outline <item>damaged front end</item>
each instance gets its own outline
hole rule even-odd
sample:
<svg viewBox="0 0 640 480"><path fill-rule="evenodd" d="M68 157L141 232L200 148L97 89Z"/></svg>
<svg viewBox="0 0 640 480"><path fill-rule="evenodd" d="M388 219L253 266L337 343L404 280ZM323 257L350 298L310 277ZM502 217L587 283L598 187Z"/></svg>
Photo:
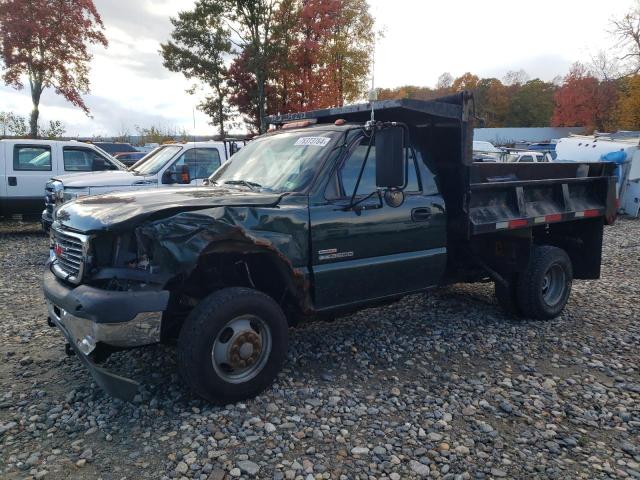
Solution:
<svg viewBox="0 0 640 480"><path fill-rule="evenodd" d="M134 228L108 230L94 233L82 248L82 263L75 278L69 275L65 258L72 258L74 246L63 241L70 235L58 221L52 228L51 260L44 278L44 291L48 306L50 322L60 328L73 350L88 368L96 382L111 395L129 401L137 392L138 383L109 372L96 364L106 353L166 341L178 336L184 319L200 300L217 289L233 286L246 286L263 291L276 300L292 320L313 313L307 262L308 223L303 208L279 208L275 217L273 207L241 206L210 208L184 212L160 219L147 218Z"/></svg>
<svg viewBox="0 0 640 480"><path fill-rule="evenodd" d="M307 256L308 228L306 219L301 209L280 209L275 216L273 209L252 207L217 207L209 209L180 213L170 218L146 223L135 230L139 256L159 272L171 274L166 286L172 293L172 303L178 314L183 306L189 307L195 305L200 299L219 288L235 286L244 286L261 290L275 299L293 316L313 314Z"/></svg>

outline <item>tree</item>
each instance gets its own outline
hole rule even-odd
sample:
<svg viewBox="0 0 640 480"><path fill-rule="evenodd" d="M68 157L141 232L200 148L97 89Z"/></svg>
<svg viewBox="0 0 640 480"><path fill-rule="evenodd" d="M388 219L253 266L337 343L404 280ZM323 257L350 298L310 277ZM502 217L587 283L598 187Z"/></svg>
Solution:
<svg viewBox="0 0 640 480"><path fill-rule="evenodd" d="M374 28L374 20L369 11L369 6L366 0L332 0L336 17L332 27L328 44L328 61L331 89L334 95L334 99L329 106L343 106L345 102L351 102L360 98L366 89L366 80L370 70L375 37Z"/></svg>
<svg viewBox="0 0 640 480"><path fill-rule="evenodd" d="M276 20L275 14L279 5L278 0L227 0L223 3L228 24L234 35L233 43L244 53L244 61L248 71L253 76L255 84L255 90L248 93L252 96L257 109L259 132L263 134L266 130L265 120L267 92L267 85L270 75L269 64L275 49L272 38Z"/></svg>
<svg viewBox="0 0 640 480"><path fill-rule="evenodd" d="M454 78L452 76L449 72L445 72L439 76L437 81L436 88L439 90L444 90L442 91L448 90L452 87Z"/></svg>
<svg viewBox="0 0 640 480"><path fill-rule="evenodd" d="M148 143L155 143L160 144L173 141L177 137L177 133L174 129L159 127L152 125L147 128L136 125L135 128L140 138L140 144L144 145Z"/></svg>
<svg viewBox="0 0 640 480"><path fill-rule="evenodd" d="M225 122L229 119L230 113L227 97L229 93L226 82L227 70L225 66L225 59L231 52L230 30L225 25L222 19L224 8L223 2L213 2L206 0L199 0L192 11L180 12L177 18L172 18L173 31L169 42L161 45L161 54L163 58L165 67L174 72L181 72L188 79L197 79L211 88L213 95L208 95L198 107L210 116L213 125L217 125L221 136L225 136Z"/></svg>
<svg viewBox="0 0 640 480"><path fill-rule="evenodd" d="M614 80L620 77L620 65L619 60L604 50L600 50L597 54L591 56L591 60L589 64L589 69L599 80L604 81Z"/></svg>
<svg viewBox="0 0 640 480"><path fill-rule="evenodd" d="M231 90L230 103L236 106L240 114L244 115L245 121L248 125L251 132L260 132L262 127L258 95L256 93L258 89L255 77L249 70L247 65L249 61L246 54L242 54L233 61L228 70L229 77L228 82ZM267 98L271 97L269 87L267 84L265 94Z"/></svg>
<svg viewBox="0 0 640 480"><path fill-rule="evenodd" d="M617 38L619 47L625 52L621 59L628 62L630 73L635 74L640 73L640 0L636 0L635 5L631 10L620 19L612 21L613 29L613 33Z"/></svg>
<svg viewBox="0 0 640 480"><path fill-rule="evenodd" d="M521 85L527 82L529 78L528 74L522 69L516 71L508 71L505 75L503 79L503 83L508 86L516 86Z"/></svg>
<svg viewBox="0 0 640 480"><path fill-rule="evenodd" d="M540 127L549 126L553 112L554 106L554 96L555 88L552 83L545 82L539 79L534 79L527 82L515 91L512 96L507 119L505 121L509 126L518 127Z"/></svg>
<svg viewBox="0 0 640 480"><path fill-rule="evenodd" d="M614 81L600 81L590 73L584 65L576 63L565 78L563 84L557 91L554 98L555 104L552 122L553 126L584 126L590 130L596 129L603 131L613 127L613 121L617 99L617 88Z"/></svg>
<svg viewBox="0 0 640 480"><path fill-rule="evenodd" d="M26 121L23 117L12 112L0 112L0 137L14 136L15 137L26 137L28 132Z"/></svg>
<svg viewBox="0 0 640 480"><path fill-rule="evenodd" d="M381 100L408 98L414 99L427 100L435 98L439 96L437 90L434 90L428 87L421 87L408 85L392 89L381 88L378 92L378 99Z"/></svg>
<svg viewBox="0 0 640 480"><path fill-rule="evenodd" d="M335 80L335 76L331 74L331 56L325 47L332 31L338 22L339 0L305 0L299 9L298 34L290 54L297 73L293 78L294 94L294 111L302 111L324 107L339 103L339 87Z"/></svg>
<svg viewBox="0 0 640 480"><path fill-rule="evenodd" d="M341 106L346 102L354 101L362 97L366 89L366 82L371 63L374 39L373 19L369 13L366 0L282 0L276 15L273 38L274 53L271 65L272 78L270 82L272 98L268 95L268 106L281 113L318 108Z"/></svg>
<svg viewBox="0 0 640 480"><path fill-rule="evenodd" d="M505 126L510 106L511 99L509 90L499 79L493 78L482 78L478 83L475 92L476 110L476 114L485 120L485 127L498 127Z"/></svg>
<svg viewBox="0 0 640 480"><path fill-rule="evenodd" d="M41 129L39 132L39 137L50 139L57 139L61 138L65 134L66 129L60 120L56 120L54 121L49 121L49 126L45 129Z"/></svg>
<svg viewBox="0 0 640 480"><path fill-rule="evenodd" d="M454 80L451 86L451 90L457 92L465 90L472 90L476 88L479 81L479 77L468 72Z"/></svg>
<svg viewBox="0 0 640 480"><path fill-rule="evenodd" d="M277 21L275 25L272 38L274 46L271 59L270 68L272 72L272 79L270 91L267 97L267 110L274 113L289 113L295 110L294 103L294 91L296 80L298 75L296 63L292 54L298 42L300 12L301 6L299 0L282 0L276 14Z"/></svg>
<svg viewBox="0 0 640 480"><path fill-rule="evenodd" d="M5 69L3 79L5 83L18 89L23 88L22 76L27 75L29 82L33 107L29 123L31 136L35 138L38 134L39 105L41 96L45 88L52 88L72 104L80 108L88 115L89 111L81 95L89 92L89 63L92 57L88 49L89 44L100 44L106 47L108 43L102 32L103 24L92 0L0 0L0 57Z"/></svg>
<svg viewBox="0 0 640 480"><path fill-rule="evenodd" d="M633 75L624 79L622 89L622 93L619 97L617 107L617 112L619 128L630 130L640 130L640 75Z"/></svg>

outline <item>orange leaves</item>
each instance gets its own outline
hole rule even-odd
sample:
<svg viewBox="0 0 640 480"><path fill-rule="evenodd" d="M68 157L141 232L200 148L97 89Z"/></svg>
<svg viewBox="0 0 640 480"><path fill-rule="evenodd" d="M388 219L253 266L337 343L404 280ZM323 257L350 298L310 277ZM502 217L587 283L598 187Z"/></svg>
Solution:
<svg viewBox="0 0 640 480"><path fill-rule="evenodd" d="M584 126L589 130L598 130L603 131L612 129L618 91L614 81L599 80L590 74L583 65L576 63L572 68L555 95L555 107L552 122L552 126Z"/></svg>

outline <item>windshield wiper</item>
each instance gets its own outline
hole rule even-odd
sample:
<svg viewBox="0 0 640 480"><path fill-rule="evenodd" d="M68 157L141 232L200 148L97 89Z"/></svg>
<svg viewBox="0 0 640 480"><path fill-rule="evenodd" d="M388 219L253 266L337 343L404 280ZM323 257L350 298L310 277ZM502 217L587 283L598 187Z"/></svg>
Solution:
<svg viewBox="0 0 640 480"><path fill-rule="evenodd" d="M224 182L224 184L235 185L242 185L247 187L252 190L255 190L255 188L262 188L262 187L259 183L243 180L229 180Z"/></svg>

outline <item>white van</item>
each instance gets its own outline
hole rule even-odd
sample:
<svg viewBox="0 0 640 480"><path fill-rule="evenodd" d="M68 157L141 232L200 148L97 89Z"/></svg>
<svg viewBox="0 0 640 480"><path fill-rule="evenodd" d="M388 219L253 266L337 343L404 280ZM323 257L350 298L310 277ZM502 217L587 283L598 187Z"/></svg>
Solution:
<svg viewBox="0 0 640 480"><path fill-rule="evenodd" d="M56 207L67 201L80 197L118 191L167 186L198 186L238 149L242 146L241 142L206 141L202 142L174 143L163 145L154 150L127 170L123 171L99 172L68 176L54 176L45 186L45 209L42 213L43 228L47 231L53 220L53 212Z"/></svg>
<svg viewBox="0 0 640 480"><path fill-rule="evenodd" d="M108 170L113 172L125 170L126 166L95 145L76 141L35 140L27 139L2 139L0 143L0 217L21 214L26 216L39 215L42 211L42 192L47 182L52 176L85 172L91 172Z"/></svg>

